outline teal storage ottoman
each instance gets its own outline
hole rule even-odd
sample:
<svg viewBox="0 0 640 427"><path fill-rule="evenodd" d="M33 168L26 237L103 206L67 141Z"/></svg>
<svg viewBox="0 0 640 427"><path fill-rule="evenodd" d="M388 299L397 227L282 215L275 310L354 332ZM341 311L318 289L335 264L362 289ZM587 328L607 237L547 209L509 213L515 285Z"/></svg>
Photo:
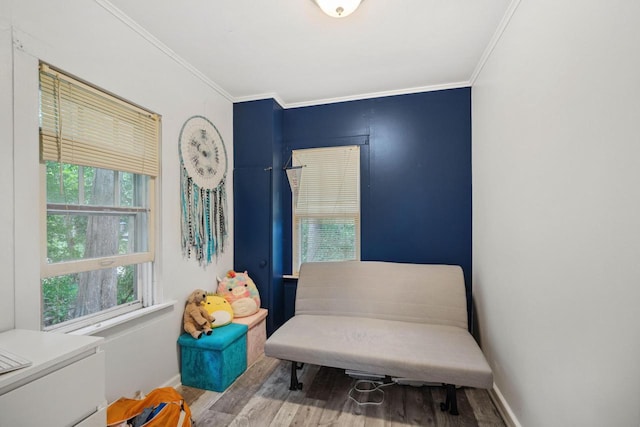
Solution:
<svg viewBox="0 0 640 427"><path fill-rule="evenodd" d="M203 389L222 392L239 376L247 369L247 325L232 323L218 328L214 328L211 335L202 335L199 339L195 339L189 334L182 334L178 340L181 350L181 380L183 385Z"/></svg>

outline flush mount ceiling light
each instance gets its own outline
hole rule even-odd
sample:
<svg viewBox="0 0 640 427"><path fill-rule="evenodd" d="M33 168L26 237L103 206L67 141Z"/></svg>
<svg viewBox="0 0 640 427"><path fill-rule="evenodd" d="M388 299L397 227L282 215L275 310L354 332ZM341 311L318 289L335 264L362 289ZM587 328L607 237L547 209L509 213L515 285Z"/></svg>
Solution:
<svg viewBox="0 0 640 427"><path fill-rule="evenodd" d="M362 0L314 0L317 5L321 8L323 12L332 17L338 18L342 18L347 16L354 12L358 7Z"/></svg>

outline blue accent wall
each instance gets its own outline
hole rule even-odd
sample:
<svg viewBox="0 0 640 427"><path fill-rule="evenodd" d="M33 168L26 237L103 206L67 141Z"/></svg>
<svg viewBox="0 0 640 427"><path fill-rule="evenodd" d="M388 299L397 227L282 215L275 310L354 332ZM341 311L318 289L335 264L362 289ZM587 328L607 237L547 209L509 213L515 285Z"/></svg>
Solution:
<svg viewBox="0 0 640 427"><path fill-rule="evenodd" d="M361 148L362 201L361 206L361 259L421 263L440 263L461 265L464 271L470 312L471 308L471 213L471 88L446 90L281 110L281 129L274 125L274 115L260 117L238 116L242 111L234 109L234 142L235 164L255 164L257 156L268 155L257 134L265 131L282 140L280 161L285 163L293 149L352 144L359 144ZM273 178L280 184L280 228L276 229L282 241L280 262L284 273L291 273L291 209L290 190L284 173ZM247 201L236 199L236 206ZM247 129L236 127L241 121ZM271 147L278 150L277 143Z"/></svg>
<svg viewBox="0 0 640 427"><path fill-rule="evenodd" d="M272 99L234 104L234 271L247 271L254 281L260 294L262 306L269 310L267 321L267 331L270 335L284 320L283 262L282 213L282 177L284 173L282 166L282 107Z"/></svg>
<svg viewBox="0 0 640 427"><path fill-rule="evenodd" d="M468 280L471 269L471 88L456 89L371 99L284 110L284 150L348 142L350 136L368 135L368 161L361 164L363 178L362 227L362 259L404 262L460 264ZM290 246L291 233L290 215L285 215L284 238L285 270L290 269L291 259ZM290 212L290 198L287 196L283 212Z"/></svg>

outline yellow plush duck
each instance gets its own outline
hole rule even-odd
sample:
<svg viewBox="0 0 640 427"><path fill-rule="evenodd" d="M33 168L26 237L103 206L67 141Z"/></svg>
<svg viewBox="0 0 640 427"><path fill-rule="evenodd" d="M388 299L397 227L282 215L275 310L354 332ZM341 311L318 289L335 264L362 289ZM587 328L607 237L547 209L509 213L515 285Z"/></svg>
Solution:
<svg viewBox="0 0 640 427"><path fill-rule="evenodd" d="M203 304L207 312L215 318L211 325L214 328L230 324L234 317L234 313L228 301L224 298L216 295L208 294L202 304Z"/></svg>

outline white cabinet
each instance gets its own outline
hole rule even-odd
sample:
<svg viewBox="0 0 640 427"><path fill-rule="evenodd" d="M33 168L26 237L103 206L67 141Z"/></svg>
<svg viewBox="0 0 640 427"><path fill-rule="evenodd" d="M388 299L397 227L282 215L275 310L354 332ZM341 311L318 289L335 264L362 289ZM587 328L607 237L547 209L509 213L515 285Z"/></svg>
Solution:
<svg viewBox="0 0 640 427"><path fill-rule="evenodd" d="M0 426L31 426L40 425L63 426L106 426L105 373L105 364L104 353L100 347L102 338L22 330L11 330L0 334L0 347L32 361L32 366L0 375Z"/></svg>

